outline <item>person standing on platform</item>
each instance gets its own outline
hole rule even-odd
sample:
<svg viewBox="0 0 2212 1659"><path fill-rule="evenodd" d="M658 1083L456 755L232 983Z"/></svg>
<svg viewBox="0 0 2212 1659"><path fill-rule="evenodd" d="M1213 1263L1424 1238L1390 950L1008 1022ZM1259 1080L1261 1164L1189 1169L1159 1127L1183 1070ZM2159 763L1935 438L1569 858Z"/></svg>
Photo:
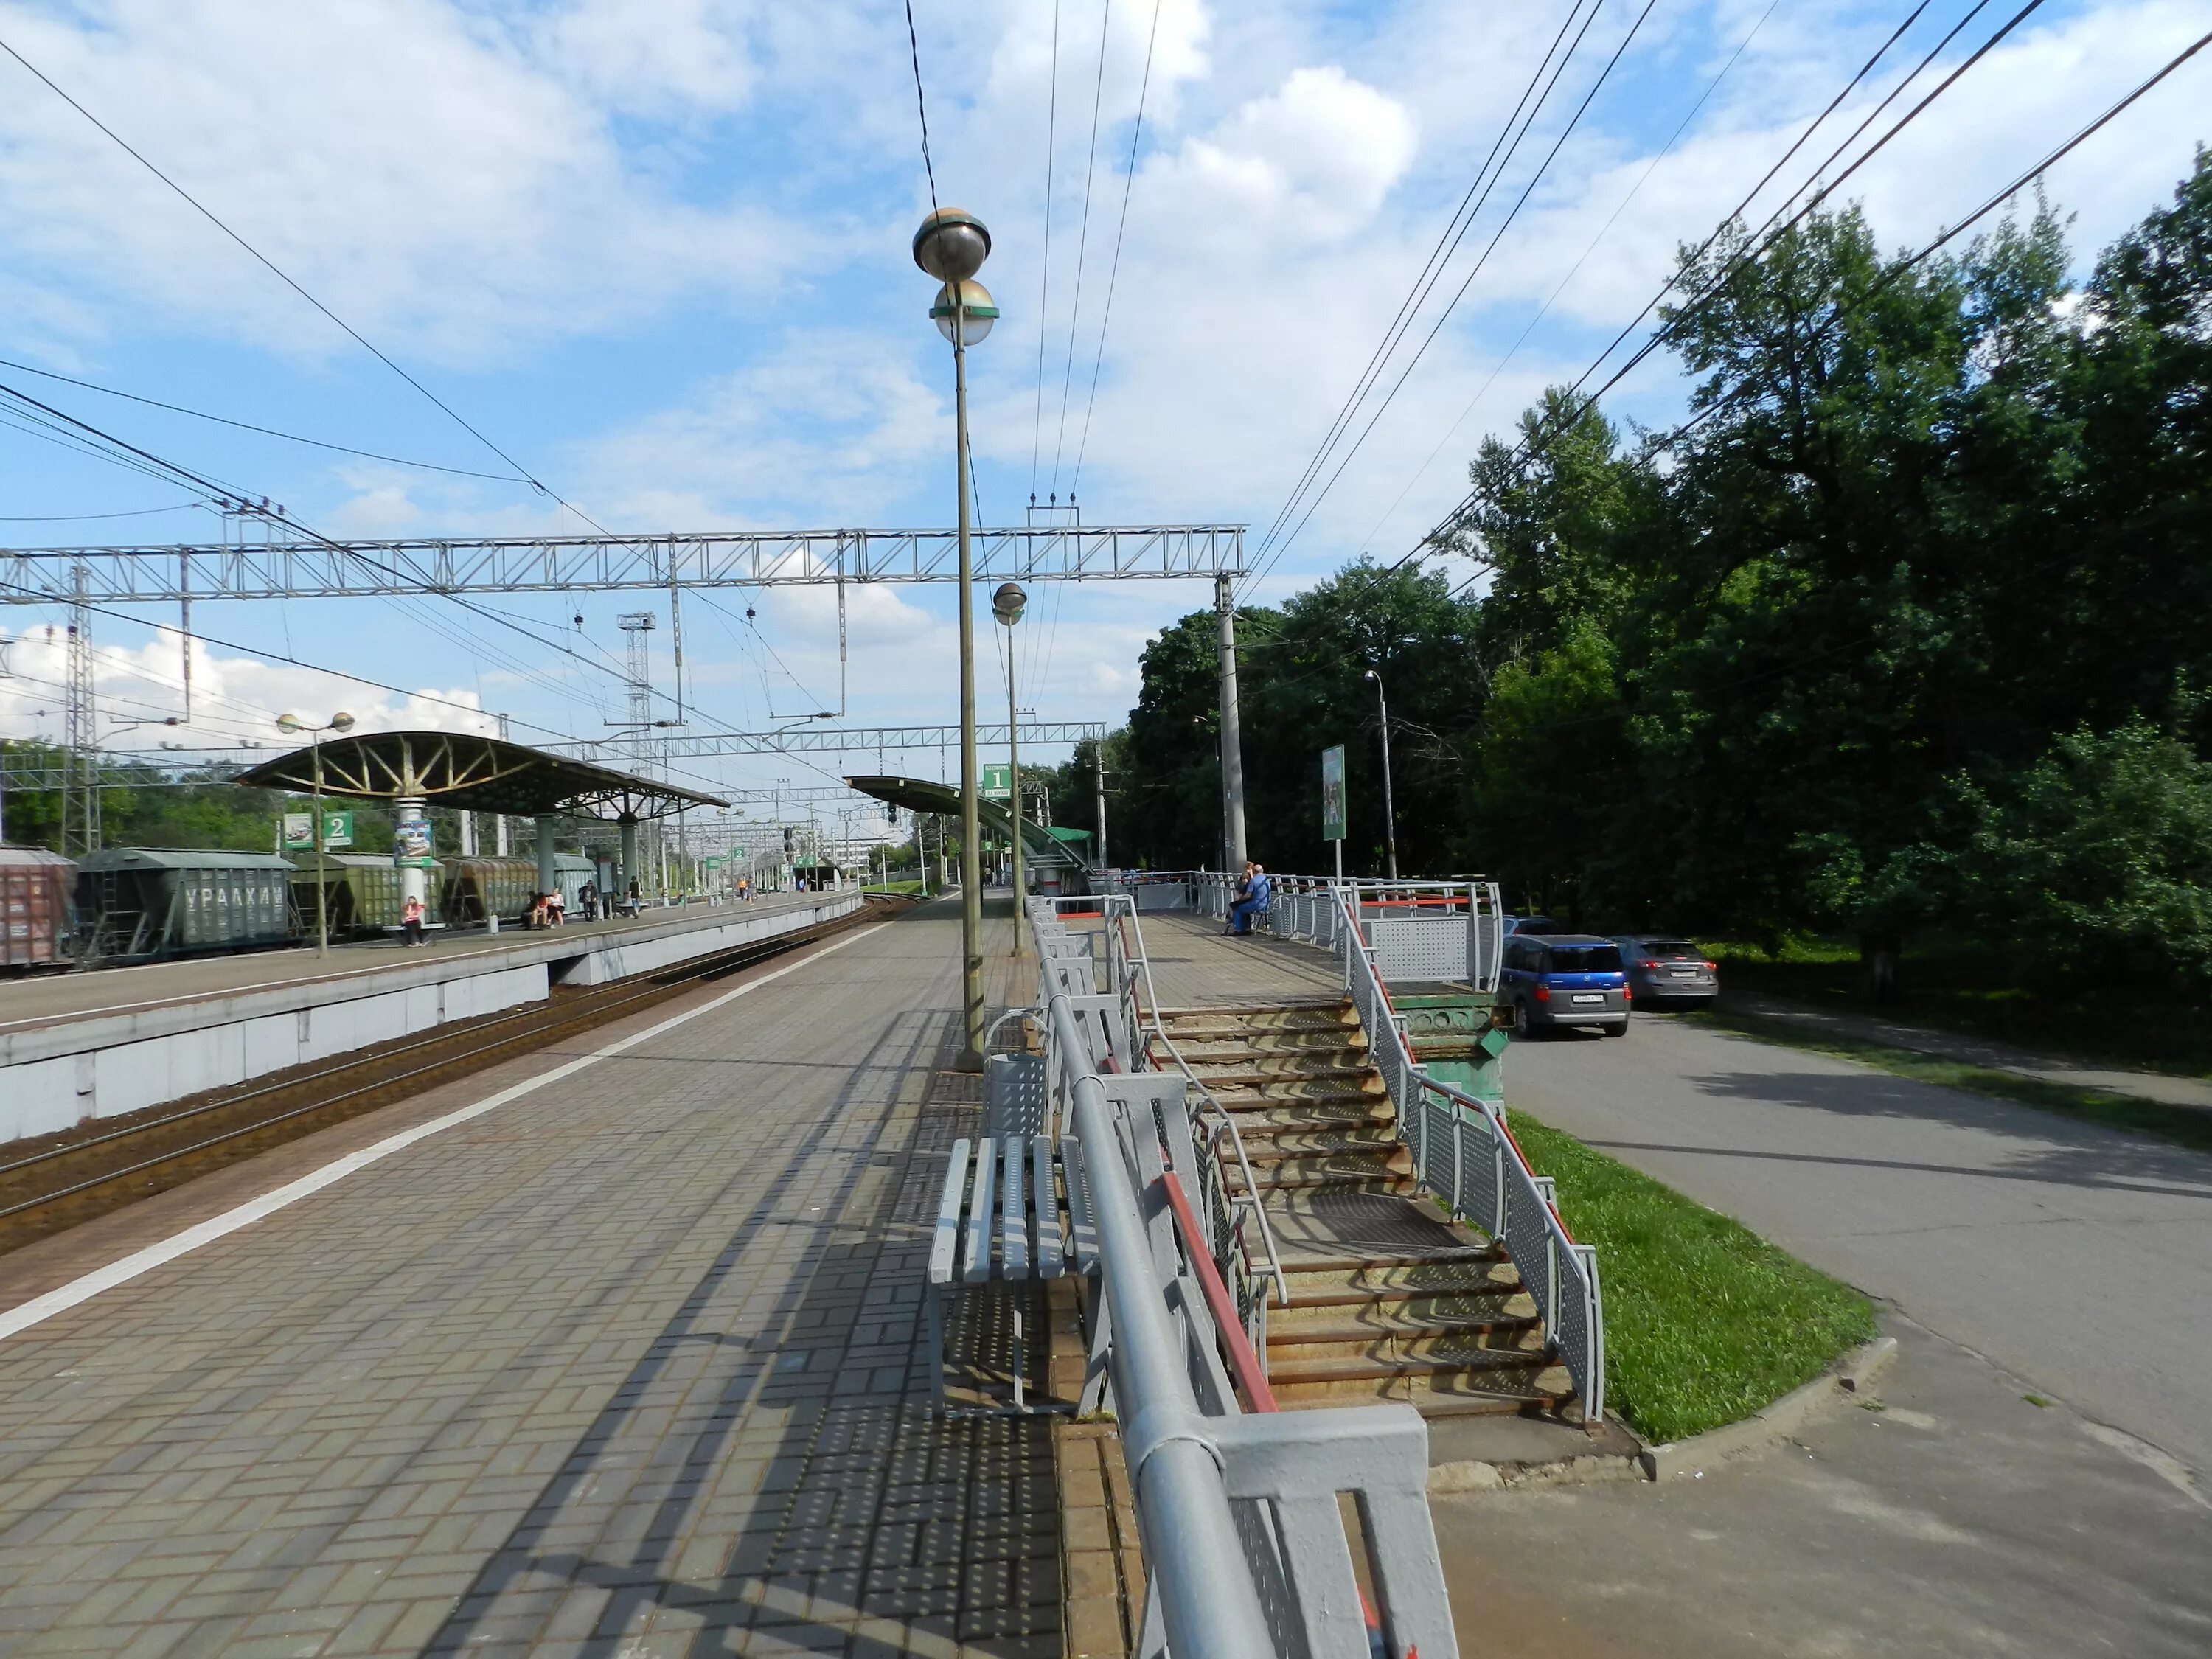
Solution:
<svg viewBox="0 0 2212 1659"><path fill-rule="evenodd" d="M401 925L403 948L410 948L426 944L424 934L425 906L422 898L410 894L404 900L401 915Z"/></svg>
<svg viewBox="0 0 2212 1659"><path fill-rule="evenodd" d="M597 896L595 886L587 881L580 888L579 897L580 908L582 913L582 920L587 922L596 920Z"/></svg>

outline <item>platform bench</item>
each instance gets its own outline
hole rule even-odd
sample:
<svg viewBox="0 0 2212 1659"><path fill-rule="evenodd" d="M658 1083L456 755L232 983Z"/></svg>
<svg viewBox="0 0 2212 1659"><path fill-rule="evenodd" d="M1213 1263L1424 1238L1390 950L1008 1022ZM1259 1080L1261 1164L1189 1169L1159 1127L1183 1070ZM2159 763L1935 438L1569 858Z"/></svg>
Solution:
<svg viewBox="0 0 2212 1659"><path fill-rule="evenodd" d="M928 1258L924 1304L933 1398L944 1409L944 1301L956 1288L1000 1280L1017 1283L1097 1272L1096 1231L1078 1143L1072 1136L1056 1142L1043 1134L956 1139L951 1150ZM1023 1319L1018 1303L1014 1313L1013 1413L1071 1408L1030 1407L1025 1397ZM1067 1221L1061 1221L1063 1188Z"/></svg>

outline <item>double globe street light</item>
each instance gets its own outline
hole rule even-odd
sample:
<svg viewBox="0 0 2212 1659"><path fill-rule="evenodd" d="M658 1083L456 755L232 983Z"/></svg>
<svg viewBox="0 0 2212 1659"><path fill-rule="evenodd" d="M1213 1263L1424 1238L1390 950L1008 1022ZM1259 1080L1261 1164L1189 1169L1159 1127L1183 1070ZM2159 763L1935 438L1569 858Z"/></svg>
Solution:
<svg viewBox="0 0 2212 1659"><path fill-rule="evenodd" d="M942 284L928 313L953 348L956 390L956 488L957 505L958 629L960 669L963 1000L965 1042L962 1064L970 1069L981 1069L985 1040L982 975L979 772L976 737L969 447L964 355L967 345L985 339L999 313L988 293L975 277L991 250L991 236L980 221L962 210L945 208L927 215L913 240L913 256L918 267ZM1018 934L1021 920L1017 896L1015 926Z"/></svg>

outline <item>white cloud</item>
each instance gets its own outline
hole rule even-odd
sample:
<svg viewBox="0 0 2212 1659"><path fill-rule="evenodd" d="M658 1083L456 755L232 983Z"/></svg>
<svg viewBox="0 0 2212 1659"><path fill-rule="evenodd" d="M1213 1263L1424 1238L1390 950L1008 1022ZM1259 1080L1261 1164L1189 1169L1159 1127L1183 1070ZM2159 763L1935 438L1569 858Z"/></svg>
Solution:
<svg viewBox="0 0 2212 1659"><path fill-rule="evenodd" d="M404 337L408 356L478 360L522 340L598 331L634 320L680 292L771 285L821 240L757 204L673 197L631 165L611 117L642 101L673 99L722 108L742 99L750 79L738 46L708 25L704 4L659 7L658 27L637 27L634 7L576 6L521 35L430 0L338 0L308 7L264 0L217 5L115 0L88 28L21 5L0 6L0 23L31 60L283 269L372 337ZM336 330L73 111L11 63L0 76L0 187L10 200L9 258L186 326L316 355L353 349Z"/></svg>
<svg viewBox="0 0 2212 1659"><path fill-rule="evenodd" d="M173 630L160 629L134 643L112 643L96 629L92 641L94 708L103 747L112 751L155 750L158 746L280 752L296 745L275 727L278 714L295 711L307 720L323 720L342 710L354 716L356 731L434 730L496 732L496 716L481 713L474 689L425 686L409 693L388 691L317 669L224 652L198 637L192 641L191 718L185 719L183 641ZM65 629L39 624L6 639L8 675L0 678L0 734L60 741L64 735L69 644Z"/></svg>

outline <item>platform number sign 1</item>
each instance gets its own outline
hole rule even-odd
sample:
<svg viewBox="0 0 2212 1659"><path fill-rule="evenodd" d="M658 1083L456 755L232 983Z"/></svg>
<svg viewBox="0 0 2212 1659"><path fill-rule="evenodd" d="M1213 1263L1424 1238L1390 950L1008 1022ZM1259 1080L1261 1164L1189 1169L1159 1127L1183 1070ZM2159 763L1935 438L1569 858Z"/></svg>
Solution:
<svg viewBox="0 0 2212 1659"><path fill-rule="evenodd" d="M1345 785L1346 747L1340 744L1324 750L1321 754L1322 837L1334 844L1337 874L1341 877L1342 848L1346 831Z"/></svg>

